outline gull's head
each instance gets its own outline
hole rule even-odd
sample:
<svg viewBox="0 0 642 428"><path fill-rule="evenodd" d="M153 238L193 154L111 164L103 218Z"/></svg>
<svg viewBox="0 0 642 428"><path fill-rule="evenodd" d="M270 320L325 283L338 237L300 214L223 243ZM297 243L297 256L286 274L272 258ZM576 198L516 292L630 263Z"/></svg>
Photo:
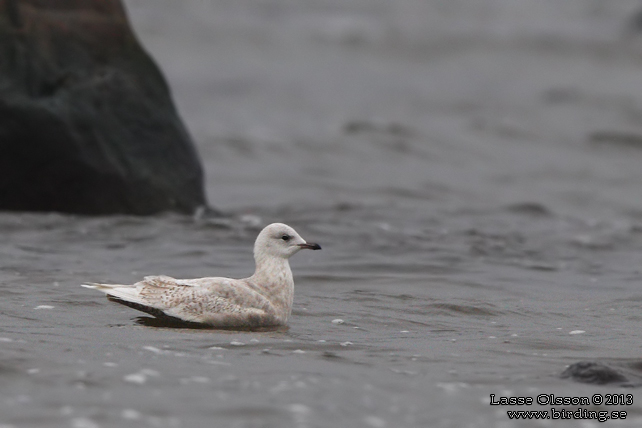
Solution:
<svg viewBox="0 0 642 428"><path fill-rule="evenodd" d="M320 250L321 248L318 244L306 242L295 230L286 224L278 223L274 223L265 227L259 234L256 240L254 248L255 258L266 256L277 257L286 259L302 249Z"/></svg>

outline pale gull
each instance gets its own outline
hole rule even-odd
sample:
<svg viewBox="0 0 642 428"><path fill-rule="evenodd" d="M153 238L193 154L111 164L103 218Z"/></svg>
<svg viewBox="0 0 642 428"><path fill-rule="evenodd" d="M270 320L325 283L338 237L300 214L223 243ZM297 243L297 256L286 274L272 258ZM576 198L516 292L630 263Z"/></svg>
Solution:
<svg viewBox="0 0 642 428"><path fill-rule="evenodd" d="M286 224L274 223L265 227L259 234L254 244L255 271L253 275L244 279L235 279L220 277L210 277L194 279L176 279L166 276L148 276L133 285L99 284L81 285L104 292L112 300L159 317L168 317L184 321L225 328L234 327L258 327L277 326L286 324L291 314L293 301L294 283L288 259L302 249L320 250L320 245L304 241L295 230Z"/></svg>

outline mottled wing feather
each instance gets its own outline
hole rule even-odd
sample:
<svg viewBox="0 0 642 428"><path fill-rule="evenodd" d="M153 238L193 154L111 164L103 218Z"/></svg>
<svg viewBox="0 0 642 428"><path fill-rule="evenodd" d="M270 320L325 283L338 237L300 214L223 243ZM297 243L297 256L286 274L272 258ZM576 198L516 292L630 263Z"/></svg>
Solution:
<svg viewBox="0 0 642 428"><path fill-rule="evenodd" d="M136 285L140 291L141 299L147 303L150 307L162 310L165 314L188 321L217 324L226 323L224 319L229 319L230 325L234 319L241 320L237 324L253 324L255 320L272 317L274 312L271 303L263 296L252 289L245 281L226 278L204 278L188 280L178 280L164 276L147 277Z"/></svg>
<svg viewBox="0 0 642 428"><path fill-rule="evenodd" d="M192 284L185 283L187 281L178 280L174 278L164 275L160 275L156 276L147 276L141 281L134 285L151 286L161 288L172 288L178 285L183 285L187 286Z"/></svg>

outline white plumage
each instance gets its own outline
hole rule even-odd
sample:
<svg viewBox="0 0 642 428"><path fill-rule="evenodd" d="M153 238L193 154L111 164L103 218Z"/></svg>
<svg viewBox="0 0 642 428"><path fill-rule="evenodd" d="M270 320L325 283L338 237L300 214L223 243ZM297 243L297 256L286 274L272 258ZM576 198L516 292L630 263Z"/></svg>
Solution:
<svg viewBox="0 0 642 428"><path fill-rule="evenodd" d="M166 316L185 321L199 323L217 327L259 327L285 325L290 317L293 302L294 284L288 260L290 256L302 249L322 249L318 244L308 243L300 237L294 229L282 223L274 223L264 228L259 234L254 245L255 273L250 277L243 279L235 279L219 277L210 277L194 279L176 279L166 276L149 276L132 285L106 284L85 284L81 286L102 291L115 301L160 317Z"/></svg>

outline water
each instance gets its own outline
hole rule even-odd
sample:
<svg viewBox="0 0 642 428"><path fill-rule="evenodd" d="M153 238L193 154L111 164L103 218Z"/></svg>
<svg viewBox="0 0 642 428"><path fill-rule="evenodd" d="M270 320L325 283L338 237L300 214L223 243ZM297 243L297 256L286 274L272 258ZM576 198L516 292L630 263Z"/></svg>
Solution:
<svg viewBox="0 0 642 428"><path fill-rule="evenodd" d="M590 406L590 410L627 410L627 419L608 426L639 426L642 421L637 389L591 386L558 378L566 366L585 359L622 366L639 361L642 241L642 133L641 44L630 25L640 2L554 1L343 1L287 2L127 0L131 18L141 38L166 73L182 115L197 142L205 166L210 203L230 215L225 220L177 216L88 218L55 214L0 214L0 427L463 427L598 426L598 421L510 421L505 406L489 406L490 396L633 394L633 406ZM253 333L157 327L147 315L110 302L78 284L89 281L131 283L150 273L192 278L211 275L243 277L252 273L251 247L260 227L272 221L287 222L324 251L299 253L291 260L296 282L295 308L288 328ZM516 410L550 410L552 406L532 405Z"/></svg>

